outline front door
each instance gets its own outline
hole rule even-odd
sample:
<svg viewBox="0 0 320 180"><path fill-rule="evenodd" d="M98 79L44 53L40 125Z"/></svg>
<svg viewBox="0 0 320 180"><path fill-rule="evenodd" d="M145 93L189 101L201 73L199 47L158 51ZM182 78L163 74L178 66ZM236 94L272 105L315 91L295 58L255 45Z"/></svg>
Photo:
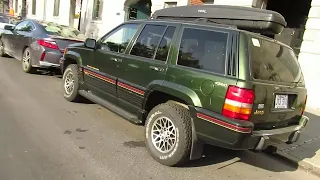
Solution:
<svg viewBox="0 0 320 180"><path fill-rule="evenodd" d="M103 98L110 100L108 101L116 100L116 86L117 78L121 73L119 70L119 66L124 56L124 53L129 43L136 32L140 24L134 23L129 23L121 25L106 35L97 42L97 48L94 54L94 62L92 65L88 64L87 69L87 74L91 75L94 79L90 82L95 89L95 93L96 93Z"/></svg>
<svg viewBox="0 0 320 180"><path fill-rule="evenodd" d="M117 91L118 96L122 102L126 102L133 106L132 111L136 108L142 109L142 104L145 97L145 93L148 85L154 82L159 82L164 81L167 67L166 63L172 40L175 33L176 26L159 25L147 24L143 29L135 42L132 47L130 51L128 49L128 55L123 60L121 64L122 70L121 74L119 74L118 82Z"/></svg>

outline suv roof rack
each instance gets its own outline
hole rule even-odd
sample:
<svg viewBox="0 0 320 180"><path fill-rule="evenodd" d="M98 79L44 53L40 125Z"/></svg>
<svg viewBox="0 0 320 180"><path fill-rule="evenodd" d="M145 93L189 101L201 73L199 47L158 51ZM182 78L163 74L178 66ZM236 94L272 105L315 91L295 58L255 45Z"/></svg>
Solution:
<svg viewBox="0 0 320 180"><path fill-rule="evenodd" d="M284 17L280 14L273 11L255 8L235 6L215 5L194 5L192 6L181 6L169 8L161 9L156 11L152 14L151 19L167 19L189 21L197 21L235 26L239 29L241 29L257 33L268 34L274 35L282 32L284 28L287 24Z"/></svg>

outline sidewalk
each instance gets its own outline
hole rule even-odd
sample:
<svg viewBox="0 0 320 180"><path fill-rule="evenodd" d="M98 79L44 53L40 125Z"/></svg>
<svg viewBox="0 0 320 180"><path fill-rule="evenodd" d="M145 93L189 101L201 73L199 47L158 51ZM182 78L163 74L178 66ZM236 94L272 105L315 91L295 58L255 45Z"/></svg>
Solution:
<svg viewBox="0 0 320 180"><path fill-rule="evenodd" d="M316 110L308 109L305 115L309 117L310 121L308 125L305 130L301 133L300 140L294 144L288 145L287 144L279 145L278 148L277 154L293 162L299 166L299 168L306 170L308 173L312 173L320 177L320 111Z"/></svg>

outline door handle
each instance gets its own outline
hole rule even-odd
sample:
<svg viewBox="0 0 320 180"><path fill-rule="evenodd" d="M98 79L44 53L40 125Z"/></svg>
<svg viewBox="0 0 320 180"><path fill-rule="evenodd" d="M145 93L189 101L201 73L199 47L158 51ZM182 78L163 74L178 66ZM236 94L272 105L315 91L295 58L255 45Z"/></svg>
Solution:
<svg viewBox="0 0 320 180"><path fill-rule="evenodd" d="M113 57L109 58L113 61L118 62L122 62L122 59L118 59Z"/></svg>
<svg viewBox="0 0 320 180"><path fill-rule="evenodd" d="M163 72L164 68L162 68L154 66L150 66L150 69L161 72L162 70Z"/></svg>

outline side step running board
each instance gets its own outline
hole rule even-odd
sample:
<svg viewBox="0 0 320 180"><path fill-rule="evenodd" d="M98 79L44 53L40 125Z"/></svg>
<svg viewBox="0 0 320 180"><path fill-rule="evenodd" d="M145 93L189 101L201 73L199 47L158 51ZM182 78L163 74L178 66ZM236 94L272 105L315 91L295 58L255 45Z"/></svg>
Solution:
<svg viewBox="0 0 320 180"><path fill-rule="evenodd" d="M126 119L135 124L139 124L143 123L138 119L138 117L134 115L111 103L97 96L90 92L83 90L79 90L79 94L84 97L94 102L95 103L100 105L108 109L114 113Z"/></svg>

